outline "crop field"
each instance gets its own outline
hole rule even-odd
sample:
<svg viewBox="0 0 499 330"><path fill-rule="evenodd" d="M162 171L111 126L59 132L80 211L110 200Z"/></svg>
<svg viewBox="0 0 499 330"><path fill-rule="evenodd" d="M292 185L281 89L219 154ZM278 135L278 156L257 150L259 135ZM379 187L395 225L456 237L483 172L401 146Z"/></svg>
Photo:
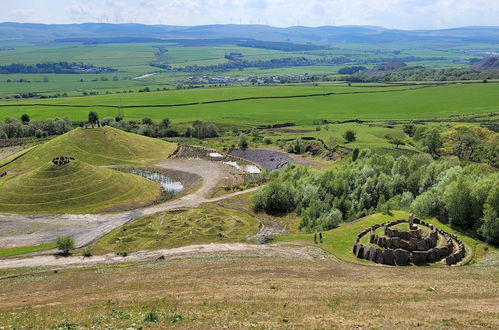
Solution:
<svg viewBox="0 0 499 330"><path fill-rule="evenodd" d="M158 121L167 116L175 123L187 123L196 120L212 121L218 124L232 126L250 126L290 122L305 125L319 119L336 120L362 119L383 120L411 120L497 113L499 101L498 84L456 84L452 85L422 87L349 87L345 85L314 86L246 87L239 88L201 89L195 90L81 97L47 100L2 102L0 109L0 117L19 117L24 113L29 113L32 118L38 120L59 117L68 117L74 121L85 120L89 110L96 110L101 118L117 116L117 108L121 105L127 119L140 119L146 116ZM178 106L170 106L177 104L260 97L260 99ZM278 96L302 96L309 94L317 94L317 96L284 98L264 98ZM324 96L323 93L338 93ZM47 104L42 106L37 103Z"/></svg>

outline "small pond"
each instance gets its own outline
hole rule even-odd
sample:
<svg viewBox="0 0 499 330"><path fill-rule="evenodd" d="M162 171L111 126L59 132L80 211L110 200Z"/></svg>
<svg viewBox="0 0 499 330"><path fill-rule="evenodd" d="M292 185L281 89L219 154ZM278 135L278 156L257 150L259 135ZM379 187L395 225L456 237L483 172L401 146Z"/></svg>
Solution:
<svg viewBox="0 0 499 330"><path fill-rule="evenodd" d="M134 174L139 175L148 179L156 182L168 193L174 195L172 196L179 194L184 188L182 183L171 178L163 174L153 171L144 169L136 168L122 168L118 170L125 172Z"/></svg>

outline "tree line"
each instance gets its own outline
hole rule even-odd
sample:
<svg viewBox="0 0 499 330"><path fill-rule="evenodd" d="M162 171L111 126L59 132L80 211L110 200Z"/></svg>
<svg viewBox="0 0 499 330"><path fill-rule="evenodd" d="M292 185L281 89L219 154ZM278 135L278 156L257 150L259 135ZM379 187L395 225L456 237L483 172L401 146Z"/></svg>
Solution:
<svg viewBox="0 0 499 330"><path fill-rule="evenodd" d="M415 67L407 67L389 72L376 75L368 75L359 70L359 72L344 77L341 79L352 82L384 82L407 81L446 81L469 80L479 80L486 81L490 79L499 79L499 71L489 70L479 70L463 68L434 69L417 66Z"/></svg>
<svg viewBox="0 0 499 330"><path fill-rule="evenodd" d="M302 57L292 57L267 60L255 60L253 61L241 59L232 60L228 62L220 64L203 66L193 65L182 67L172 67L164 62L160 63L150 63L151 66L158 67L173 72L206 72L208 71L221 72L233 70L241 70L245 68L255 68L267 69L289 67L311 66L318 65L338 65L352 61L348 58L343 56L338 56L336 57L328 57L313 59Z"/></svg>
<svg viewBox="0 0 499 330"><path fill-rule="evenodd" d="M492 171L486 164L474 164L463 167L457 158L450 158L435 160L428 154L421 153L410 157L402 156L396 159L389 155L371 154L370 150L361 150L357 159L346 166L332 170L317 172L304 167L290 165L283 170L276 179L260 188L253 196L254 208L258 211L264 211L270 214L282 214L294 212L301 216L300 229L306 232L329 230L338 226L343 221L350 221L377 212L390 213L392 209L411 211L422 217L429 217L433 216L457 229L479 237L493 244L499 244L499 173Z"/></svg>
<svg viewBox="0 0 499 330"><path fill-rule="evenodd" d="M114 72L118 70L107 67L96 67L90 64L71 62L66 62L62 61L60 62L47 62L35 64L27 64L17 63L6 65L0 65L0 74L12 74L25 73L34 74L45 73L68 74L93 73Z"/></svg>
<svg viewBox="0 0 499 330"><path fill-rule="evenodd" d="M4 122L0 124L0 139L10 139L30 137L42 138L44 137L63 134L69 131L73 128L71 120L68 118L61 119L61 118L50 119L45 121L31 121L29 115L23 114L20 119L9 117L5 118Z"/></svg>

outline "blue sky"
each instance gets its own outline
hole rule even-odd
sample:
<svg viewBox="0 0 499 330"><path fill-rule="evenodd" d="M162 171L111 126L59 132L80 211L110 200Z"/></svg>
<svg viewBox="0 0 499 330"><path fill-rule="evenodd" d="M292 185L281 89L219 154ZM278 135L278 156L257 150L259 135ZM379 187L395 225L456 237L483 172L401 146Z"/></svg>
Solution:
<svg viewBox="0 0 499 330"><path fill-rule="evenodd" d="M332 25L373 25L391 28L414 29L429 29L479 25L499 25L499 0L84 0L0 0L2 7L0 14L0 21L52 23L68 23L99 22L120 23L129 22L149 24L184 25L198 25L224 23L265 24L282 27L297 25L313 26Z"/></svg>

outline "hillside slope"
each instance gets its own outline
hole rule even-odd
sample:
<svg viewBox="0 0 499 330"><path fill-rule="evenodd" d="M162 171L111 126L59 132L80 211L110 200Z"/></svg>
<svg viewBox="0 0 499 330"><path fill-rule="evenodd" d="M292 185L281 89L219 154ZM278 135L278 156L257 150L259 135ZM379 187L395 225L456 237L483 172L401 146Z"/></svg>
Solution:
<svg viewBox="0 0 499 330"><path fill-rule="evenodd" d="M104 165L135 164L137 165L148 164L167 158L176 150L177 145L160 140L126 132L107 126L98 128L78 128L34 148L25 155L6 167L8 170L27 170L34 169L50 161L55 157L62 155L66 156L70 156L93 165Z"/></svg>
<svg viewBox="0 0 499 330"><path fill-rule="evenodd" d="M90 165L81 161L76 160L62 166L55 165L50 162L37 169L15 177L10 176L0 180L0 212L21 213L91 213L113 208L124 206L128 209L134 207L149 204L159 197L161 192L159 185L154 182L138 176L106 168Z"/></svg>

